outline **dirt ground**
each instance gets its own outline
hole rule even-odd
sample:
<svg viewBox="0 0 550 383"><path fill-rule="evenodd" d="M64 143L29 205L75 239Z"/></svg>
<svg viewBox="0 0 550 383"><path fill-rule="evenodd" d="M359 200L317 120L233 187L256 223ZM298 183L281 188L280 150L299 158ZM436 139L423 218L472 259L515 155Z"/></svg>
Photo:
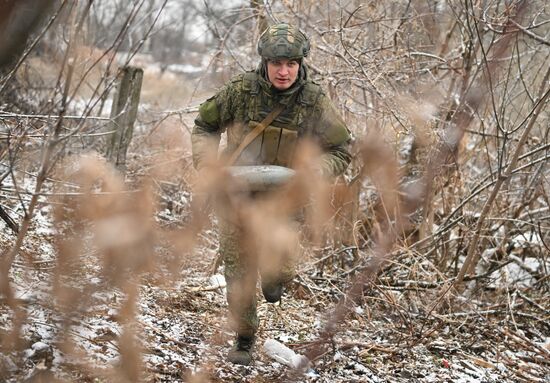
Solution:
<svg viewBox="0 0 550 383"><path fill-rule="evenodd" d="M350 250L321 249L305 251L298 273L279 304L267 304L258 290L258 310L261 320L253 365L248 367L235 366L224 361L234 336L228 329L224 291L209 275L216 253L217 237L215 225L203 233L200 246L181 262L177 273L162 268L169 267L169 253L160 246L156 251L167 256L156 270L144 275L138 286L137 316L133 324L141 353L143 381L156 382L180 381L247 382L411 382L549 382L547 310L528 297L529 292L512 291L507 302L501 302L486 281L471 282L469 293L487 298L484 302L449 294L443 303L432 308L447 283L404 282L412 260L402 256L384 270L374 285L365 290L361 299L348 304L349 310L336 335L305 373L294 370L266 356L262 346L266 339L277 339L298 353L306 353L315 340L338 300L342 299L354 275L360 272ZM12 271L11 281L26 318L22 331L20 350L2 354L2 375L5 382L34 381L54 377L71 381L111 381L120 361L121 334L125 323L119 318L125 295L122 291L109 285L102 272L102 265L96 255L89 255L80 269L80 279L70 278L64 282L92 299L68 318L63 312L55 295L55 254L49 212L45 206ZM14 315L3 303L0 307L1 328L4 336L13 324ZM2 230L2 245L7 246L11 239L6 230ZM64 351L65 338L71 339L74 347L70 352Z"/></svg>
<svg viewBox="0 0 550 383"><path fill-rule="evenodd" d="M216 219L200 233L197 247L184 253L178 245L177 230L188 222L193 174L189 149L189 135L194 115L176 108L168 117L160 111L172 100L160 88L146 91L148 103L141 108L138 126L130 151L127 184L142 185L146 177L155 203L143 209L153 217L153 244L146 243L154 266L127 281L113 282L104 253L85 250L91 233L78 225L60 224L54 181L42 199L30 230L10 272L10 285L15 295L11 307L6 297L0 297L0 334L4 342L0 358L0 379L7 382L77 381L82 382L130 381L165 382L511 382L550 382L550 333L547 279L536 271L549 267L542 246L526 241L511 244L512 261L489 266L459 292L451 289L453 278L439 272L429 255L397 245L374 283L365 287L359 299L347 300L347 290L369 263L369 249L329 244L318 248L305 243L297 274L279 304L267 304L258 289L258 310L261 321L253 365L245 367L231 365L224 360L234 338L228 326L224 288L213 283L211 272L218 245ZM307 371L296 371L266 355L262 346L267 339L276 339L301 355L320 350ZM346 300L347 313L329 343L314 346L338 302ZM78 248L70 273L60 269L60 255L73 254L64 247L70 238ZM0 221L0 247L4 250L12 247L15 236ZM14 200L7 203L16 214L24 214ZM164 78L160 83L180 87L180 83ZM32 176L26 189L32 191ZM153 100L164 103L160 109ZM216 271L223 274L223 266Z"/></svg>

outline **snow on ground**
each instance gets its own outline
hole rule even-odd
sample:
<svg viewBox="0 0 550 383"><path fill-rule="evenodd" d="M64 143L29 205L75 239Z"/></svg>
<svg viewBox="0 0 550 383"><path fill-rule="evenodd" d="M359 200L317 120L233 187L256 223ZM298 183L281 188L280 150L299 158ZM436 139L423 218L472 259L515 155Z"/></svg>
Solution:
<svg viewBox="0 0 550 383"><path fill-rule="evenodd" d="M491 318L472 314L464 316L434 313L431 320L424 314L389 309L383 305L369 305L366 300L355 306L330 346L305 374L300 374L265 355L261 346L266 339L276 339L299 353L304 353L308 345L315 340L328 312L334 304L334 297L310 293L309 288L327 291L337 286L331 278L323 279L307 273L298 277L280 304L267 304L259 294L258 310L262 321L257 344L255 363L251 367L234 366L225 362L225 355L232 343L232 334L228 329L222 279L208 277L206 270L216 252L207 247L198 249L197 256L186 263L177 280L160 284L153 282L163 274L146 276L140 287L138 325L147 381L184 381L193 376L206 376L215 381L265 382L270 381L331 382L518 382L509 360L513 360L526 378L532 377L534 381L548 381L548 371L526 360L537 358L536 354L498 344L488 334L495 329ZM125 297L114 288L102 289L102 278L90 275L89 283L97 288L88 307L68 326L63 322L68 319L57 311L51 287L51 267L30 269L19 257L11 275L17 298L23 302L27 317L23 332L26 346L20 351L4 355L3 364L8 372L7 382L17 382L47 368L60 377L74 380L76 366L86 361L101 369L111 368L119 362L118 343L122 328L117 320L119 304ZM35 246L32 251L52 260L51 230L36 230L29 239ZM68 335L85 357L78 361L62 352L59 342L62 330L69 331ZM8 331L13 319L8 308L4 304L0 308L1 328ZM11 238L2 233L2 244L7 244ZM546 337L540 344L549 344L547 328ZM425 327L418 336L418 325ZM529 375L529 371L538 371L538 375Z"/></svg>
<svg viewBox="0 0 550 383"><path fill-rule="evenodd" d="M212 381L264 382L272 381L323 382L550 382L548 304L528 297L539 288L537 277L548 266L546 258L529 255L529 248L538 244L537 237L514 237L508 263L490 273L486 279L470 283L470 289L455 298L455 303L438 298L438 275L428 273L432 264L426 259L399 259L392 269L380 276L374 289L365 292L363 298L354 303L332 342L311 365L305 374L297 372L265 354L261 347L267 339L275 339L303 355L317 338L332 308L349 286L349 267L345 265L346 253L341 252L342 260L328 265L321 271L313 254L303 259L300 272L279 304L267 304L258 291L258 310L261 322L253 365L248 367L230 365L224 360L234 338L228 327L223 277L210 277L208 271L215 256L216 232L210 229L202 234L203 243L183 264L174 280L162 262L140 281L135 328L144 363L144 381L175 382L204 377ZM10 281L18 306L23 309L26 317L22 329L22 346L18 351L2 352L0 359L0 376L7 382L18 382L46 371L69 381L102 381L103 374L116 368L120 362L120 341L124 328L120 311L126 295L106 282L98 257L93 252L83 257L77 273L58 282L74 295L71 315L61 309L63 300L55 291L57 256L55 236L60 234L52 223L52 209L44 204L36 212L30 232L10 272ZM0 295L0 334L6 335L13 327L14 314ZM0 245L6 250L13 244L14 236L0 221ZM161 208L156 218L159 224L180 219L171 209ZM189 205L188 190L170 194L170 198ZM420 281L410 276L411 264L426 276ZM487 263L481 271L487 272L493 250L484 254ZM157 246L158 258L162 260L167 249ZM68 340L75 346L72 352L66 352ZM22 185L32 191L32 179ZM432 311L433 303L439 300L442 304Z"/></svg>

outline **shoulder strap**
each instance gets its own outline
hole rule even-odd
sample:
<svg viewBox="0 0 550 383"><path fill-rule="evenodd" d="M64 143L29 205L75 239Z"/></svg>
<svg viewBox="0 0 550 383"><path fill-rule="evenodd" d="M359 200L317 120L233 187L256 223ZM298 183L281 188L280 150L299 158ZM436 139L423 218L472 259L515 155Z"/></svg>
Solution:
<svg viewBox="0 0 550 383"><path fill-rule="evenodd" d="M273 120L283 111L284 107L285 106L279 105L274 109L266 116L264 120L259 123L255 128L246 135L241 143L235 151L231 155L228 161L227 166L232 166L244 149L257 137L264 131L266 127L270 125Z"/></svg>
<svg viewBox="0 0 550 383"><path fill-rule="evenodd" d="M311 107L315 105L320 96L323 92L321 86L313 82L309 81L304 85L304 87L297 101L308 107Z"/></svg>
<svg viewBox="0 0 550 383"><path fill-rule="evenodd" d="M254 72L245 72L242 77L243 86L243 90L252 94L255 95L259 93L259 85L257 82L257 74Z"/></svg>

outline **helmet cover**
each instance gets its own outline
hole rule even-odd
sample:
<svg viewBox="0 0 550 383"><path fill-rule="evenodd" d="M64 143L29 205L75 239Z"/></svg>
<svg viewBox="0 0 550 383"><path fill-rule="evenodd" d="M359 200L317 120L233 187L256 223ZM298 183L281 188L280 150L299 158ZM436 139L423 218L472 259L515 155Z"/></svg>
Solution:
<svg viewBox="0 0 550 383"><path fill-rule="evenodd" d="M284 23L280 23L269 27L263 32L259 39L257 46L257 51L262 58L269 59L301 59L308 56L310 49L310 44L306 35L297 28L292 25Z"/></svg>

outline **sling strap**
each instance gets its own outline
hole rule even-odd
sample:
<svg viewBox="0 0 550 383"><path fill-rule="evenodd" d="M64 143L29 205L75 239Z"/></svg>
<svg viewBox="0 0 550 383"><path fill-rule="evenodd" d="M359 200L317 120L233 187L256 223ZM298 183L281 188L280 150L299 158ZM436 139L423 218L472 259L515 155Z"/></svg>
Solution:
<svg viewBox="0 0 550 383"><path fill-rule="evenodd" d="M258 137L284 109L284 106L279 105L274 109L266 116L264 120L259 123L256 127L245 136L243 140L235 151L231 155L228 161L227 166L232 166L246 147L257 137Z"/></svg>

